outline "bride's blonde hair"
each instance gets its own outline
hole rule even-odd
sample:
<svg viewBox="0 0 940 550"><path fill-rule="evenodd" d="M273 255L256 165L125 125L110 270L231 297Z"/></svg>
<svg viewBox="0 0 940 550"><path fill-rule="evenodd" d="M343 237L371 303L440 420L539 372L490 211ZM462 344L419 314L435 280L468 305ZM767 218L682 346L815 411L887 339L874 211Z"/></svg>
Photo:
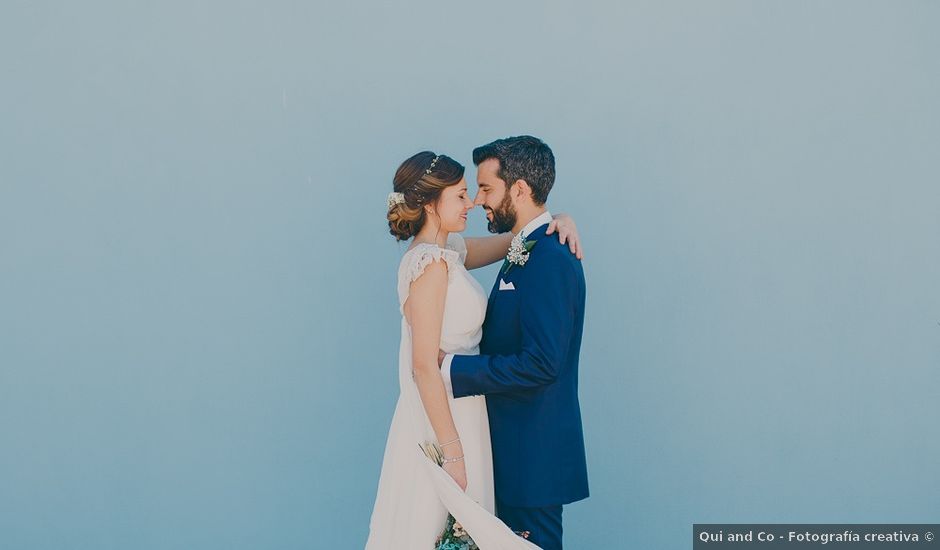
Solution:
<svg viewBox="0 0 940 550"><path fill-rule="evenodd" d="M444 189L459 182L463 178L465 167L446 155L438 155L431 151L422 151L405 160L396 171L393 181L394 192L401 193L401 199L390 204L387 216L390 232L398 241L409 239L419 232L425 223L427 214L423 206L435 203Z"/></svg>

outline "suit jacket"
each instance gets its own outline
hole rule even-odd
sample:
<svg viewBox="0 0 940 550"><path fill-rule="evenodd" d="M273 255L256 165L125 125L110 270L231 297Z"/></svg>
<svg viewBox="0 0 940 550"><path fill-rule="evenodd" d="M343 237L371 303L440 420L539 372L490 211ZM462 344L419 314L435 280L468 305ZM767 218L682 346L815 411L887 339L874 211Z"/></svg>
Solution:
<svg viewBox="0 0 940 550"><path fill-rule="evenodd" d="M493 453L496 498L506 505L520 507L541 507L571 503L589 496L582 425L578 395L578 371L585 305L585 282L581 262L554 236L545 235L545 224L526 237L537 242L524 266L515 265L504 275L502 268L490 295L479 356L456 355L451 361L450 378L454 397L486 394ZM500 280L514 285L515 290L500 290Z"/></svg>

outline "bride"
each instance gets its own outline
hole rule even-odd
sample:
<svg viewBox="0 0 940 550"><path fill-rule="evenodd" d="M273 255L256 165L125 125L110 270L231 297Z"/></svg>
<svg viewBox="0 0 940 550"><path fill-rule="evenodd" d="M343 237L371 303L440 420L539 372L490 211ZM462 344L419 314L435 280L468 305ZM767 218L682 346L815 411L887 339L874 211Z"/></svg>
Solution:
<svg viewBox="0 0 940 550"><path fill-rule="evenodd" d="M414 238L400 261L398 273L398 297L402 316L399 361L400 396L392 419L366 545L366 550L432 550L450 513L482 550L521 549L531 550L539 548L512 531L495 516L493 466L485 396L450 398L438 367L438 351L469 355L478 354L488 299L481 285L466 271L504 259L513 236L509 233L487 237L463 239L460 234L466 227L467 212L475 205L468 195L463 166L447 156L424 151L404 161L394 176L394 189L388 199L388 221L391 233L398 241ZM549 225L549 234L557 229L560 241L575 251L579 244L572 220L564 215ZM444 462L441 467L426 456L420 445L435 442L443 452Z"/></svg>

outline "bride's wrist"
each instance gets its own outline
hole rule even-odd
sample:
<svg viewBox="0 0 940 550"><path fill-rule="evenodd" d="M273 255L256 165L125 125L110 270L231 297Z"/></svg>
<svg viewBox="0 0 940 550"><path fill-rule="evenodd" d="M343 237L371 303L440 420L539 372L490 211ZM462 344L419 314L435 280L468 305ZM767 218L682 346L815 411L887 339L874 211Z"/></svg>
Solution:
<svg viewBox="0 0 940 550"><path fill-rule="evenodd" d="M462 445L458 442L457 444L449 446L445 448L443 454L444 458L452 458L464 455Z"/></svg>
<svg viewBox="0 0 940 550"><path fill-rule="evenodd" d="M440 444L440 447L445 457L449 458L457 455L462 454L462 447L461 442L459 436L454 438Z"/></svg>

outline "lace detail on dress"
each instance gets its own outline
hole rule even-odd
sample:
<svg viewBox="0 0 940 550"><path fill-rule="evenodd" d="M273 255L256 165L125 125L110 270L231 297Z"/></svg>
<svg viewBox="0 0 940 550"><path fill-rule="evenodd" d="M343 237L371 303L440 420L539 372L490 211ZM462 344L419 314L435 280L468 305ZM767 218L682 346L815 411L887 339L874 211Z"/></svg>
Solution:
<svg viewBox="0 0 940 550"><path fill-rule="evenodd" d="M423 274L428 265L435 261L442 259L446 262L448 271L448 278L453 277L455 269L462 265L460 252L449 248L443 249L434 244L428 243L422 243L405 253L401 263L398 280L398 289L400 308L403 306L408 297L411 283Z"/></svg>
<svg viewBox="0 0 940 550"><path fill-rule="evenodd" d="M435 245L427 244L421 244L411 251L415 256L410 265L408 280L409 283L414 281L423 274L428 265L443 258L447 264L448 272L455 267L455 263L459 262L459 252L448 249L442 249Z"/></svg>

